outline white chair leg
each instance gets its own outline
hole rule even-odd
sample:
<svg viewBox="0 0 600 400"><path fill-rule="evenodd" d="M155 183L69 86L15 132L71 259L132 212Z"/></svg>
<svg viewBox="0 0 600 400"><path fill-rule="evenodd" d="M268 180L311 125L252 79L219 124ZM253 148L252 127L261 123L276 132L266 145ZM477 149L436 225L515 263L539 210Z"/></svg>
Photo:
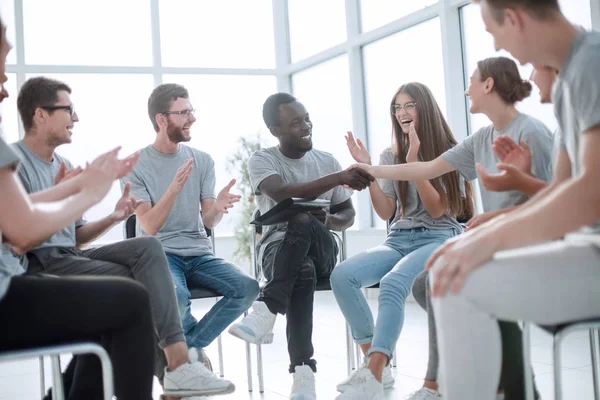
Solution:
<svg viewBox="0 0 600 400"><path fill-rule="evenodd" d="M554 380L555 400L562 400L562 393L561 370L561 357L560 346L562 339L559 335L555 335L553 343L554 363Z"/></svg>
<svg viewBox="0 0 600 400"><path fill-rule="evenodd" d="M245 344L246 350L246 355L247 373L248 387L248 391L251 392L253 391L253 378L252 374L251 353L251 348L250 343L246 342Z"/></svg>
<svg viewBox="0 0 600 400"><path fill-rule="evenodd" d="M355 349L356 353L355 355L356 359L355 361L356 365L356 369L360 368L363 362L362 358L363 358L362 354L362 350L358 344L356 344Z"/></svg>
<svg viewBox="0 0 600 400"><path fill-rule="evenodd" d="M217 339L218 350L219 368L219 373L220 377L224 377L224 366L223 355L222 342L222 338L220 334Z"/></svg>
<svg viewBox="0 0 600 400"><path fill-rule="evenodd" d="M523 354L524 377L525 387L525 396L526 400L534 400L533 373L532 374L530 351L531 353L530 338L530 323L524 321L522 330Z"/></svg>
<svg viewBox="0 0 600 400"><path fill-rule="evenodd" d="M351 374L354 368L354 360L353 345L353 341L350 329L348 324L346 324L346 334L347 356L347 372L348 376Z"/></svg>
<svg viewBox="0 0 600 400"><path fill-rule="evenodd" d="M397 349L398 348L394 349L394 353L392 354L391 365L394 368L398 367L397 366L397 356L396 358L397 353Z"/></svg>
<svg viewBox="0 0 600 400"><path fill-rule="evenodd" d="M40 373L40 384L41 398L45 397L46 392L45 383L45 374L44 361L44 357L40 355L39 359Z"/></svg>
<svg viewBox="0 0 600 400"><path fill-rule="evenodd" d="M259 384L259 392L262 393L264 392L264 387L263 370L262 351L262 347L259 343L259 345L257 345L257 368Z"/></svg>
<svg viewBox="0 0 600 400"><path fill-rule="evenodd" d="M53 400L64 400L64 389L62 379L62 373L59 359L57 355L53 355L51 358L52 373L53 383L52 396Z"/></svg>
<svg viewBox="0 0 600 400"><path fill-rule="evenodd" d="M600 400L600 388L598 372L598 331L595 329L589 329L590 340L591 356L594 391L594 400Z"/></svg>

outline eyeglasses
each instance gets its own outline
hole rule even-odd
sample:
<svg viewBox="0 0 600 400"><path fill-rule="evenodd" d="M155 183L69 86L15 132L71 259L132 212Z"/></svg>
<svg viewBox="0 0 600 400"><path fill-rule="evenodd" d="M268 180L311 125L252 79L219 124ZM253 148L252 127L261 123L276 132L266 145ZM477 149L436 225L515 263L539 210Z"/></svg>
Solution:
<svg viewBox="0 0 600 400"><path fill-rule="evenodd" d="M73 104L69 105L61 105L47 106L39 107L47 111L63 110L68 111L69 115L72 117L76 112Z"/></svg>
<svg viewBox="0 0 600 400"><path fill-rule="evenodd" d="M168 115L175 114L180 115L186 118L188 118L192 115L195 115L196 110L194 109L184 109L186 110L174 111L170 111L162 112L162 114Z"/></svg>
<svg viewBox="0 0 600 400"><path fill-rule="evenodd" d="M398 104L392 104L390 108L390 112L394 115L395 115L404 109L408 112L413 111L416 107L417 103L415 102L409 102L404 105L403 106Z"/></svg>

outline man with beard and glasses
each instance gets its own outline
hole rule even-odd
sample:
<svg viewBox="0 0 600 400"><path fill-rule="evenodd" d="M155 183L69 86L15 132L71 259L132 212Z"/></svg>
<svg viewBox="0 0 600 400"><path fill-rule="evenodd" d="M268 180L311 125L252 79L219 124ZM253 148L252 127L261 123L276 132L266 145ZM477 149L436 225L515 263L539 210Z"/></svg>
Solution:
<svg viewBox="0 0 600 400"><path fill-rule="evenodd" d="M156 238L146 237L126 240L108 245L86 249L80 249L100 237L111 228L131 215L140 203L134 197L130 197L129 184L111 214L97 221L87 222L81 218L43 241L29 243L27 248L19 248L20 252L26 254L28 263L27 275L43 273L61 276L118 276L132 278L142 284L149 292L152 318L158 343L156 349L161 363L157 363L157 374L164 384L165 394L173 396L222 394L234 391L233 383L218 378L201 363L201 354L195 349L187 347L167 262L162 246ZM28 193L39 202L51 202L66 194L56 190L46 191L57 183L75 177L82 169L73 169L69 161L54 152L57 147L71 142L72 130L78 118L70 98L71 88L63 82L43 77L28 79L22 86L17 99L18 108L25 130L25 138L14 144L13 148L19 155L22 161L18 173L19 177ZM65 382L87 377L76 372L88 365L97 363L97 359L78 355L66 373ZM97 384L97 380L84 383L78 382L81 387Z"/></svg>
<svg viewBox="0 0 600 400"><path fill-rule="evenodd" d="M355 213L351 199L352 192L343 186L358 190L364 189L375 179L363 171L345 171L331 154L312 148L312 123L305 106L288 93L278 93L268 97L263 106L263 119L270 132L279 140L279 145L261 150L252 155L248 165L251 183L261 213L264 214L282 200L295 197L327 199L331 205L326 214L324 209L301 211L290 217L287 223L267 226L256 249L267 283L259 299L253 304L253 312L228 330L232 335L251 343L273 343L273 329L277 314L285 314L287 319L287 337L290 362L289 372L294 374L291 400L312 400L316 398L314 373L316 369L312 340L314 294L317 279L328 279L335 265L338 248L330 229L341 231L353 225Z"/></svg>
<svg viewBox="0 0 600 400"><path fill-rule="evenodd" d="M122 180L122 186L131 185L131 192L141 203L135 211L142 235L155 236L162 242L170 266L184 331L189 346L204 349L226 328L249 308L258 295L258 282L231 263L215 256L204 228L214 228L233 205L240 200L240 195L229 193L236 180L232 180L215 196L215 172L213 159L206 153L182 143L191 140L190 129L196 120L187 89L177 84L163 84L154 89L148 100L148 115L157 134L154 143L141 150L139 161L132 172ZM192 316L190 292L194 288L208 288L224 295L199 322Z"/></svg>

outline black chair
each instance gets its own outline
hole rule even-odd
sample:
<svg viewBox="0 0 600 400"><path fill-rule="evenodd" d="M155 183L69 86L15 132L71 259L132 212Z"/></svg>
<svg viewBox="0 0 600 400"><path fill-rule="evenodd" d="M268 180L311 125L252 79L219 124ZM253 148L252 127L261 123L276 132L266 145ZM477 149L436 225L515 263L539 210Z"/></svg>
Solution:
<svg viewBox="0 0 600 400"><path fill-rule="evenodd" d="M262 225L253 225L252 245L254 276L260 283L262 280L261 291L264 286L264 282L261 267L258 263L256 248L257 240L257 236L262 234ZM354 366L353 349L351 333L348 325L346 323L346 333L347 355L348 373L350 374ZM346 231L338 232L332 232L338 244L339 250L339 262L346 260ZM261 344L257 344L257 373L259 381L259 392L264 393L264 386L262 354ZM316 291L326 291L331 290L330 278L322 278L317 280L316 287ZM257 208L253 214L252 221L260 217L260 212ZM251 381L251 375L249 375L249 381Z"/></svg>
<svg viewBox="0 0 600 400"><path fill-rule="evenodd" d="M222 294L207 288L194 288L190 290L191 300L214 298L216 303L222 295ZM136 215L132 214L126 221L125 226L125 236L127 239L136 237L137 223ZM222 344L222 339L220 334L217 339L219 364L219 374L222 378L224 375L224 366ZM246 346L248 377L251 377L250 346L247 342ZM215 252L215 239L212 230L204 226L207 236L210 237L213 253ZM252 384L251 379L249 379L248 390L252 392ZM246 313L243 315L247 315L247 311Z"/></svg>
<svg viewBox="0 0 600 400"><path fill-rule="evenodd" d="M564 338L570 333L585 330L589 330L594 391L594 400L600 400L600 380L598 364L598 335L600 332L600 319L592 319L588 320L577 321L556 325L538 325L544 330L553 336L554 382L555 400L562 400L561 365L560 346ZM530 329L531 323L525 322L523 325L523 354L525 370L526 400L534 400L534 393L532 375L530 360Z"/></svg>

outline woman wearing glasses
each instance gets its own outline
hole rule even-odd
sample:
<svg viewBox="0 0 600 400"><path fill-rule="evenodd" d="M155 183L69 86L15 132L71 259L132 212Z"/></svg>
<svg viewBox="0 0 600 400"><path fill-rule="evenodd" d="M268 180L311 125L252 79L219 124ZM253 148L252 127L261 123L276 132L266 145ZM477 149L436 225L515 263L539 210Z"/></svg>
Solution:
<svg viewBox="0 0 600 400"><path fill-rule="evenodd" d="M331 276L331 285L338 303L352 330L353 337L369 361L337 387L342 394L338 399L383 399L383 390L395 384L388 366L403 324L405 298L409 295L413 280L423 270L426 260L444 241L462 232L457 216L471 217L473 209L471 187L455 172L451 171L440 178L413 182L397 182L387 179L372 183L368 189L376 212L385 222L393 218L388 236L384 244L350 258L335 268ZM418 83L407 83L399 88L391 101L392 145L380 155L380 165L410 164L420 161L430 161L458 145L432 93L425 85ZM376 325L361 288L380 283L379 311ZM353 158L358 162L370 164L369 153L360 141L355 141L350 131L346 139Z"/></svg>
<svg viewBox="0 0 600 400"><path fill-rule="evenodd" d="M499 173L493 146L494 139L502 135L508 136L516 142L526 144L531 150L532 156L527 165L519 166L519 169L531 171L532 175L544 181L549 181L551 177L552 134L542 122L517 110L515 104L530 95L532 87L528 81L522 80L515 62L505 57L496 57L479 61L470 81L470 85L465 94L471 99L470 113L482 113L491 120L492 124L482 128L451 149L432 159L422 159L418 162L394 165L385 165L373 166L363 162L352 166L364 169L376 178L400 181L415 181L435 178L457 170L466 180L471 181L477 178L478 169L482 169L488 173ZM500 322L503 344L503 365L502 384L507 399L524 397L521 332L517 324ZM518 191L496 192L488 191L480 185L483 211L487 213L521 204L527 200L527 196ZM440 396L437 390L437 353L434 324L429 325L430 342L430 361L424 387L413 395L412 399L434 399ZM426 277L422 275L416 279L423 288L423 281ZM467 223L468 228L475 227L476 219ZM512 163L510 156L502 162Z"/></svg>
<svg viewBox="0 0 600 400"><path fill-rule="evenodd" d="M132 169L137 157L119 161L116 150L98 157L79 175L48 190L45 196L56 200L48 203L36 202L35 194L28 197L16 174L20 159L0 136L0 241L0 352L79 341L97 341L105 344L112 360L114 372L115 393L120 400L151 400L154 343L148 295L144 288L136 282L119 278L45 278L20 276L24 271L10 250L27 247L30 243L51 235L74 221L92 206L102 200L114 182ZM80 356L82 362L77 363L77 378L66 395L67 399L101 399L100 366L93 356ZM11 48L6 38L6 29L0 19L0 84L6 83L5 64L7 55ZM9 94L2 88L0 102Z"/></svg>

